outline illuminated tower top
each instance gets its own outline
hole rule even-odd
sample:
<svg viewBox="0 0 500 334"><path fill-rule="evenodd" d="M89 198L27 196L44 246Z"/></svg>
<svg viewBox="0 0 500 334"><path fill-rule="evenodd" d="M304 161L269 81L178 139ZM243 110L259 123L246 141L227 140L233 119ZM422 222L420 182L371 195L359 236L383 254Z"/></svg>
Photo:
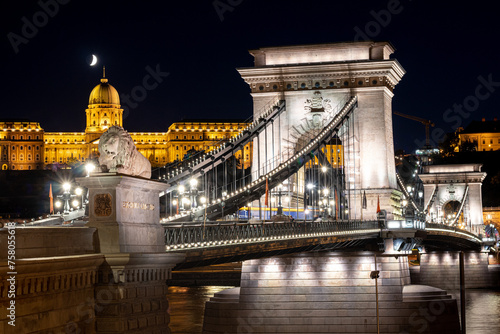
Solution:
<svg viewBox="0 0 500 334"><path fill-rule="evenodd" d="M101 79L101 83L94 87L90 94L88 109L86 109L87 119L86 132L95 132L102 133L109 127L113 125L123 126L122 119L123 109L121 109L119 95L116 89L108 83L108 80L105 76L105 70L103 67L103 78Z"/></svg>

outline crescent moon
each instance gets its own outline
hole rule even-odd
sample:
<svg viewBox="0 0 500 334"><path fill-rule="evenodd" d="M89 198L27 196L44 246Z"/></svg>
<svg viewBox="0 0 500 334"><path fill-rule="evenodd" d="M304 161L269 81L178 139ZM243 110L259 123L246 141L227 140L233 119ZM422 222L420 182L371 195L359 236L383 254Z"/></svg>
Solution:
<svg viewBox="0 0 500 334"><path fill-rule="evenodd" d="M93 65L97 64L97 58L96 56L92 54L92 60L90 64L90 66L95 66Z"/></svg>

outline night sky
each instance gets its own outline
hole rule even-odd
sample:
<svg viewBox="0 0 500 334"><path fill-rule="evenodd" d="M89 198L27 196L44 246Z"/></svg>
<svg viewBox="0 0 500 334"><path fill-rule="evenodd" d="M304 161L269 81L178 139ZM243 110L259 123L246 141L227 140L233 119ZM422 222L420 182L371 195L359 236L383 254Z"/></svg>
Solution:
<svg viewBox="0 0 500 334"><path fill-rule="evenodd" d="M474 120L489 119L499 116L500 88L498 11L492 1L444 2L408 0L394 1L298 1L250 0L164 1L103 1L59 0L58 7L49 6L50 15L42 14L43 6L37 1L4 1L1 16L2 38L1 63L3 84L0 118L22 118L40 122L45 131L83 131L89 93L102 77L102 65L106 65L106 76L120 94L128 94L141 83L149 71L157 68L164 73L160 83L126 113L123 126L130 131L165 131L174 122L184 119L246 119L252 115L252 102L249 88L239 75L235 68L253 66L253 58L247 51L261 47L351 41L357 38L391 42L397 50L392 57L398 59L407 72L395 90L392 109L435 121L434 139L442 139L442 132L449 132ZM424 141L424 125L394 115L395 149L413 150ZM100 61L93 67L89 66L89 56L96 54ZM25 27L34 23L39 24L35 32ZM464 105L460 115L453 105ZM57 0L43 0L40 2L53 4Z"/></svg>

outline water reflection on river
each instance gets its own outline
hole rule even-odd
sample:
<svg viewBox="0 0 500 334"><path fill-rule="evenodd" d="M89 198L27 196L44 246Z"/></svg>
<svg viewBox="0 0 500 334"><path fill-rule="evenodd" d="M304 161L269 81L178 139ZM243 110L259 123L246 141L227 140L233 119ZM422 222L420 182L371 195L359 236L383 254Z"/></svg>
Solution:
<svg viewBox="0 0 500 334"><path fill-rule="evenodd" d="M200 334L202 331L203 318L205 302L209 300L216 292L233 287L210 286L202 287L169 287L168 292L168 297L170 304L170 310L171 318L170 327L173 334ZM500 290L466 290L467 304L466 311L467 331L468 334L500 334ZM459 300L459 291L450 292Z"/></svg>
<svg viewBox="0 0 500 334"><path fill-rule="evenodd" d="M500 290L466 290L466 326L468 334L496 334L500 333ZM459 302L459 291L453 294Z"/></svg>
<svg viewBox="0 0 500 334"><path fill-rule="evenodd" d="M170 328L173 334L200 334L202 331L203 319L205 303L218 292L229 288L233 288L233 286L204 286L200 287L169 287L167 297L169 301L170 315L171 315Z"/></svg>

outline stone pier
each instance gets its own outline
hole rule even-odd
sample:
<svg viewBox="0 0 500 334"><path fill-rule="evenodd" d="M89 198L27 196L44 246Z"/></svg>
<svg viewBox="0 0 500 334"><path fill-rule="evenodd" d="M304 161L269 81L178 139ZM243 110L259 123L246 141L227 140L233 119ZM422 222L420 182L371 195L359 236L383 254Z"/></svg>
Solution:
<svg viewBox="0 0 500 334"><path fill-rule="evenodd" d="M104 173L76 180L89 189L89 221L85 227L16 227L15 282L15 298L8 297L12 287L7 279L12 271L7 261L8 228L0 228L0 333L162 333L170 333L166 281L171 277L171 269L184 258L182 254L165 254L163 229L159 222L159 193L165 185L141 178L109 173ZM15 327L10 325L6 312L11 300L15 300Z"/></svg>
<svg viewBox="0 0 500 334"><path fill-rule="evenodd" d="M228 333L377 333L377 297L375 280L370 278L370 273L375 270L375 254L370 252L345 252L308 253L247 261L243 263L241 287L217 294L206 305L203 334ZM411 285L407 257L394 254L379 254L377 256L377 268L380 272L380 277L377 281L380 333L459 333L459 321L456 301L443 290L426 286Z"/></svg>
<svg viewBox="0 0 500 334"><path fill-rule="evenodd" d="M429 285L448 290L460 290L459 271L459 253L455 251L453 252L428 252L420 254L420 266L413 266L410 268L412 283ZM465 252L464 261L465 269L464 271L466 288L498 288L500 284L500 265L488 264L488 252Z"/></svg>
<svg viewBox="0 0 500 334"><path fill-rule="evenodd" d="M159 221L159 192L164 190L165 185L154 181L111 173L101 173L88 178L81 178L76 181L89 189L89 226L97 229L96 246L104 256L104 262L100 269L100 276L95 288L96 304L96 333L170 333L168 326L169 321L166 280L170 278L172 268L185 257L180 254L165 254L164 230Z"/></svg>

